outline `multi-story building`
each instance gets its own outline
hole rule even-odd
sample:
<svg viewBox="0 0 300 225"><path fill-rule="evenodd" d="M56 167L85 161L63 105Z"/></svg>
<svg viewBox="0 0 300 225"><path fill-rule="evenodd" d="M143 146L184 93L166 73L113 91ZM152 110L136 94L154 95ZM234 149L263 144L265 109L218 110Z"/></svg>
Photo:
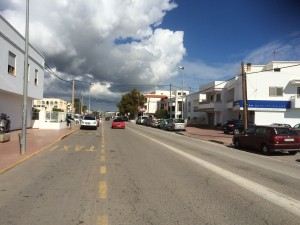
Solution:
<svg viewBox="0 0 300 225"><path fill-rule="evenodd" d="M169 105L171 106L169 109L169 113L171 118L181 118L186 119L187 117L187 113L186 108L187 110L187 105L185 104L186 98L189 94L189 91L187 90L176 90L175 92L175 96L169 99Z"/></svg>
<svg viewBox="0 0 300 225"><path fill-rule="evenodd" d="M25 39L21 34L0 15L0 75L1 79L0 86L0 113L5 113L10 117L11 123L11 129L13 130L22 128L23 105L23 89L25 52ZM29 45L28 54L28 80L25 82L28 82L27 105L27 123L29 127L31 124L32 100L36 99L43 99L44 69L44 62L45 60L42 54L35 49L32 45Z"/></svg>
<svg viewBox="0 0 300 225"><path fill-rule="evenodd" d="M67 101L61 99L55 98L44 98L40 100L34 100L34 108L41 110L50 111L51 111L56 108L56 109L60 109L64 111L62 112L68 112L68 106Z"/></svg>
<svg viewBox="0 0 300 225"><path fill-rule="evenodd" d="M257 124L264 125L268 125L272 123L286 123L292 125L300 122L300 61L274 61L264 65L254 65L248 64L244 66L246 81L245 89L243 88L242 81L242 76L237 76L228 81L217 81L200 86L200 91L198 92L199 100L198 111L204 114L204 118L201 122L210 125L214 125L221 124L230 119L243 119L243 105L244 99L247 103L248 109L248 120ZM195 102L195 98L188 96L187 101L188 105ZM243 97L243 92L247 94L247 98Z"/></svg>
<svg viewBox="0 0 300 225"><path fill-rule="evenodd" d="M143 110L145 114L149 115L153 115L158 109L165 108L165 103L166 105L165 99L168 99L168 96L170 96L170 91L157 90L148 94L144 94L144 95L146 99L146 103L144 104L144 108L140 110ZM175 95L171 93L171 97ZM162 100L163 98L163 102ZM163 103L163 107L162 105Z"/></svg>

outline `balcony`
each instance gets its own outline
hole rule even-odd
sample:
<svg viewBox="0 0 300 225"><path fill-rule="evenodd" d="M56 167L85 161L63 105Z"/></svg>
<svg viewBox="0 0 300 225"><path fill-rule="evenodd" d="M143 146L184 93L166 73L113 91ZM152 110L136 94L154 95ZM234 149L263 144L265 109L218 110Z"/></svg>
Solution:
<svg viewBox="0 0 300 225"><path fill-rule="evenodd" d="M198 105L199 111L208 111L212 110L215 111L219 111L218 109L222 102L220 101L202 101L204 102L199 102L199 107Z"/></svg>

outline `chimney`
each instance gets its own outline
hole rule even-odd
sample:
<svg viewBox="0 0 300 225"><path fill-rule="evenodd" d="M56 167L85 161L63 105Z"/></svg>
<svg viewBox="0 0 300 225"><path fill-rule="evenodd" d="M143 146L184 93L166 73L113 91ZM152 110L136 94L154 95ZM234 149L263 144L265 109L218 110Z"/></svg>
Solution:
<svg viewBox="0 0 300 225"><path fill-rule="evenodd" d="M247 63L247 72L251 72L251 63Z"/></svg>

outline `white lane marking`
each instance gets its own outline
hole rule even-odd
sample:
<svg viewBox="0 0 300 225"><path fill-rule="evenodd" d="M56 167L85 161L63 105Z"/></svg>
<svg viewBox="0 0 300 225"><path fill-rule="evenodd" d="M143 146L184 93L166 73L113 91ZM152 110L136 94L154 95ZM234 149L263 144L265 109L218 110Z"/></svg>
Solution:
<svg viewBox="0 0 300 225"><path fill-rule="evenodd" d="M176 153L192 161L225 178L229 180L251 192L258 195L275 204L293 213L298 216L300 216L300 201L299 201L288 196L278 192L272 189L259 184L231 172L194 156L154 139L149 137L134 130L132 131L146 138L155 142Z"/></svg>

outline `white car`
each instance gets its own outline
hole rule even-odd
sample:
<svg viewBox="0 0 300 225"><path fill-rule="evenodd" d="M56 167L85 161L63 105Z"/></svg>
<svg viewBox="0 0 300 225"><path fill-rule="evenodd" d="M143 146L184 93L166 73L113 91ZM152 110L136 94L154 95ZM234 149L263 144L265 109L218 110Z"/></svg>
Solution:
<svg viewBox="0 0 300 225"><path fill-rule="evenodd" d="M169 123L166 125L166 129L169 130L173 131L180 130L184 131L186 130L185 121L182 119L170 119Z"/></svg>
<svg viewBox="0 0 300 225"><path fill-rule="evenodd" d="M96 131L97 127L97 121L96 116L92 115L87 115L85 116L84 116L80 123L80 129L87 128L95 129Z"/></svg>

